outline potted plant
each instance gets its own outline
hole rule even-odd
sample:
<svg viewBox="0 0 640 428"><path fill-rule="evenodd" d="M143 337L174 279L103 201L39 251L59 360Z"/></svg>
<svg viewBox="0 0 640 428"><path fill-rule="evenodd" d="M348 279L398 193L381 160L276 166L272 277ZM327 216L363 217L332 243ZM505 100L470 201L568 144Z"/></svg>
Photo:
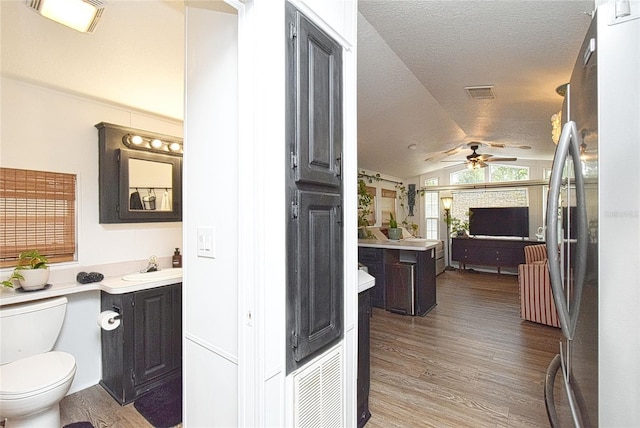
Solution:
<svg viewBox="0 0 640 428"><path fill-rule="evenodd" d="M462 237L466 236L469 229L469 220L461 220L457 218L450 218L450 224L452 236Z"/></svg>
<svg viewBox="0 0 640 428"><path fill-rule="evenodd" d="M38 250L28 250L19 254L18 263L11 276L2 282L2 286L13 288L14 280L18 280L23 289L29 291L44 288L47 284L49 277L48 259L44 256L40 254Z"/></svg>
<svg viewBox="0 0 640 428"><path fill-rule="evenodd" d="M371 213L371 205L373 201L373 196L368 192L366 184L363 179L359 179L358 182L358 238L364 239L373 238L372 232L367 229L369 225L367 218Z"/></svg>
<svg viewBox="0 0 640 428"><path fill-rule="evenodd" d="M390 213L389 226L388 233L389 239L394 240L400 240L402 237L402 229L397 227L399 226L398 225L393 213Z"/></svg>

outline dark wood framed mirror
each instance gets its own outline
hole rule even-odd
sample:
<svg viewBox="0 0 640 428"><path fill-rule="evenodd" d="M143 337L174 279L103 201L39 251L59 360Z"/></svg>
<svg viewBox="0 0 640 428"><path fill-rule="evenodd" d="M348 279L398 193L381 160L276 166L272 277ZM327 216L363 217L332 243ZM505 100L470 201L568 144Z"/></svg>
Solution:
<svg viewBox="0 0 640 428"><path fill-rule="evenodd" d="M101 122L95 125L99 132L99 211L101 224L110 223L173 222L182 220L182 138Z"/></svg>

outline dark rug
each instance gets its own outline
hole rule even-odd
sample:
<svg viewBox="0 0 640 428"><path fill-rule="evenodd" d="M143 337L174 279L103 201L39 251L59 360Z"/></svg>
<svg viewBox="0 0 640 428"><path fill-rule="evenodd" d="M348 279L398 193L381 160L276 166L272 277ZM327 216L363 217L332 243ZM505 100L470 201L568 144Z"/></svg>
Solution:
<svg viewBox="0 0 640 428"><path fill-rule="evenodd" d="M63 427L65 428L94 428L94 427L91 422L73 422L75 423L68 424Z"/></svg>
<svg viewBox="0 0 640 428"><path fill-rule="evenodd" d="M166 384L151 391L134 401L134 406L139 413L151 424L156 428L167 428L176 426L182 422L182 378L178 377Z"/></svg>

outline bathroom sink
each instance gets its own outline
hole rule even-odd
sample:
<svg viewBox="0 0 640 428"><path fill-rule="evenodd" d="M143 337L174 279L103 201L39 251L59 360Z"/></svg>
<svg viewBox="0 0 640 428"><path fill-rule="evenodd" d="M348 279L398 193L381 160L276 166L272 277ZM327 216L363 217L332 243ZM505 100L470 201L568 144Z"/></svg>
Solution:
<svg viewBox="0 0 640 428"><path fill-rule="evenodd" d="M150 272L139 272L126 275L122 277L123 280L128 281L155 281L167 279L177 278L182 276L182 268L171 268Z"/></svg>

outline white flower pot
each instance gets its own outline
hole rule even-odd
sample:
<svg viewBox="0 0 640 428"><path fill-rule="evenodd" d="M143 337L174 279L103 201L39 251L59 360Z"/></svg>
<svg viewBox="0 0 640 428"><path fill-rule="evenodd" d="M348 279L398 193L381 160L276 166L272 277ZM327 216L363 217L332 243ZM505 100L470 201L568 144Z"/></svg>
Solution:
<svg viewBox="0 0 640 428"><path fill-rule="evenodd" d="M49 277L50 272L49 268L45 269L22 269L18 272L25 278L23 279L19 279L19 282L22 288L27 291L37 290L43 288L47 285Z"/></svg>

